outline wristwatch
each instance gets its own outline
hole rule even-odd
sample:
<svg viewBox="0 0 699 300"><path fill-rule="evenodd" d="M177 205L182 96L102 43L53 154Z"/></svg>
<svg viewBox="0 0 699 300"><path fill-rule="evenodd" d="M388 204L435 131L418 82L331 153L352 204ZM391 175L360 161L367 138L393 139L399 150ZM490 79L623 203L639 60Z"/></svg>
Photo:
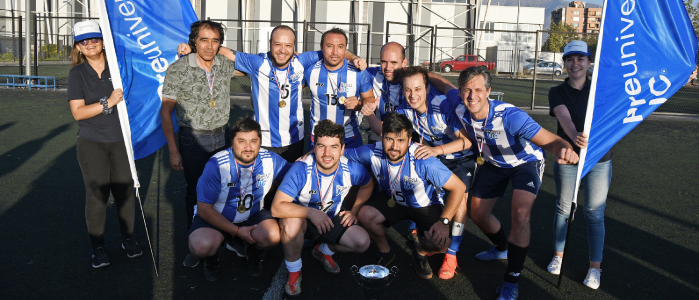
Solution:
<svg viewBox="0 0 699 300"><path fill-rule="evenodd" d="M447 225L449 224L450 220L447 218L441 218L440 220L442 224Z"/></svg>

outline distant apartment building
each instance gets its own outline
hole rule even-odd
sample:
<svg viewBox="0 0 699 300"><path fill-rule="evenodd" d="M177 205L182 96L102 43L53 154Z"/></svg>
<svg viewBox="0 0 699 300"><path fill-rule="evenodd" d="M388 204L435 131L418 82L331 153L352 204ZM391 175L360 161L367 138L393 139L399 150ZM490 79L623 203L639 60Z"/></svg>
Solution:
<svg viewBox="0 0 699 300"><path fill-rule="evenodd" d="M577 32L584 33L599 33L601 25L602 13L602 8L585 8L585 2L581 1L571 1L568 7L560 8L551 12L551 18L552 24L561 22L572 25Z"/></svg>

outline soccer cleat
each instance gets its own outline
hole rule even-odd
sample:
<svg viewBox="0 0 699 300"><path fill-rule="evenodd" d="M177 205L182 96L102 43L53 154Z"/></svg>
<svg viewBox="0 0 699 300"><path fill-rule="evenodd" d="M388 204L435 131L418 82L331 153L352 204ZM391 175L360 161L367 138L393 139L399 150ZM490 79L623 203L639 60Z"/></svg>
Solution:
<svg viewBox="0 0 699 300"><path fill-rule="evenodd" d="M593 289L598 289L600 285L601 281L601 275L602 269L590 268L586 277L583 283L587 286Z"/></svg>
<svg viewBox="0 0 699 300"><path fill-rule="evenodd" d="M387 252L389 253L380 253L379 251L379 258L376 264L382 266L387 267L394 261L396 256L394 252L392 251Z"/></svg>
<svg viewBox="0 0 699 300"><path fill-rule="evenodd" d="M428 279L432 278L433 275L432 270L425 256L421 256L419 255L417 250L413 250L412 252L415 265L415 270L420 277L424 279Z"/></svg>
<svg viewBox="0 0 699 300"><path fill-rule="evenodd" d="M236 253L238 257L246 257L246 253L247 245L242 239L235 237L236 238L228 239L226 243L226 247L227 249Z"/></svg>
<svg viewBox="0 0 699 300"><path fill-rule="evenodd" d="M208 257L204 259L204 271L205 279L208 281L217 281L220 277L218 253L213 256Z"/></svg>
<svg viewBox="0 0 699 300"><path fill-rule="evenodd" d="M519 294L518 291L518 284L508 283L509 282L504 282L502 286L498 287L495 291L499 293L499 297L495 300L513 300L517 299Z"/></svg>
<svg viewBox="0 0 699 300"><path fill-rule="evenodd" d="M200 260L194 256L190 253L188 253L183 262L184 267L193 268L199 265Z"/></svg>
<svg viewBox="0 0 699 300"><path fill-rule="evenodd" d="M319 250L320 243L313 248L312 253L313 257L320 261L323 265L325 270L330 273L333 274L338 274L340 271L340 269L335 262L332 257L333 256L326 255Z"/></svg>
<svg viewBox="0 0 699 300"><path fill-rule="evenodd" d="M261 267L262 260L261 255L264 250L258 250L255 246L251 246L246 253L247 261L247 270L249 275L254 276L258 276L262 274L262 265Z"/></svg>
<svg viewBox="0 0 699 300"><path fill-rule="evenodd" d="M489 250L478 253L475 257L480 260L486 261L500 259L507 259L507 255L508 251L507 250L503 251L498 251L496 247L494 246L489 249Z"/></svg>
<svg viewBox="0 0 699 300"><path fill-rule="evenodd" d="M294 298L299 296L301 292L301 284L302 278L301 271L297 271L299 272L289 272L288 278L288 282L284 287L285 292L289 297Z"/></svg>
<svg viewBox="0 0 699 300"><path fill-rule="evenodd" d="M555 275L559 275L561 271L562 257L561 257L554 255L554 256L547 268L548 272Z"/></svg>
<svg viewBox="0 0 699 300"><path fill-rule="evenodd" d="M413 247L417 247L420 243L418 235L417 229L411 229L409 235L409 240L413 245Z"/></svg>
<svg viewBox="0 0 699 300"><path fill-rule="evenodd" d="M103 246L99 246L101 247L93 248L92 255L92 267L95 268L101 268L110 265L110 262L105 249Z"/></svg>
<svg viewBox="0 0 699 300"><path fill-rule="evenodd" d="M441 268L439 269L438 274L439 278L445 280L450 279L454 276L456 272L455 270L458 266L457 264L457 260L455 255L447 254L445 254L443 262Z"/></svg>
<svg viewBox="0 0 699 300"><path fill-rule="evenodd" d="M142 251L140 247L135 240L134 240L133 237L123 240L121 247L127 252L127 257L132 258L134 258L142 255Z"/></svg>

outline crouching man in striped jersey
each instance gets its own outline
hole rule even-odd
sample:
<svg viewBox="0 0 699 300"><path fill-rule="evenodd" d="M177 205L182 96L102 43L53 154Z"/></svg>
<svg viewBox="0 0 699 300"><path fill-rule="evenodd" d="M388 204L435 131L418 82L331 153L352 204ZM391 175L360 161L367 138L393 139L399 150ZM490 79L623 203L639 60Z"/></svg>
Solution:
<svg viewBox="0 0 699 300"><path fill-rule="evenodd" d="M370 176L362 165L348 160L342 156L345 146L344 127L326 119L317 123L314 129L314 153L293 164L280 186L272 204L272 216L280 218L281 238L286 266L289 272L288 283L284 286L286 294L293 298L301 294L301 253L305 238L319 242L312 251L313 256L323 264L325 270L332 274L338 274L340 269L331 256L336 252L349 252L362 253L366 251L370 243L369 235L357 222L358 211L371 195L374 186ZM351 199L350 190L354 186L360 186L355 199ZM354 200L354 205L348 203Z"/></svg>

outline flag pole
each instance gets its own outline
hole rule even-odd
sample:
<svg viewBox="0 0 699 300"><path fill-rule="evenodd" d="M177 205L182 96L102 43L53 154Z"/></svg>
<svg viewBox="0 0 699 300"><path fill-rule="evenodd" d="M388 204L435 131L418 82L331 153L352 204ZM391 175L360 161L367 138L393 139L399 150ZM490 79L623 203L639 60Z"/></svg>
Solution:
<svg viewBox="0 0 699 300"><path fill-rule="evenodd" d="M605 0L603 4L602 20L600 30L597 41L597 47L595 55L595 62L599 65L594 68L588 101L585 122L583 131L588 137L588 142L590 138L590 131L595 103L597 84L598 71L599 71L600 56L602 51L602 38L603 38L605 18L607 9L607 0ZM577 198L581 181L581 177L588 148L581 148L580 151L575 187L569 216L566 221L568 226L566 233L566 238L564 247L564 251L561 263L561 271L557 283L557 288L561 288L560 287L563 276L563 268L565 264L566 250L571 231L572 224L574 220L574 215L577 208Z"/></svg>
<svg viewBox="0 0 699 300"><path fill-rule="evenodd" d="M122 101L117 104L117 108L128 159L135 190L135 196L138 201L143 221L154 268L156 273L156 277L159 277L158 269L155 261L146 221L144 216L143 207L139 193L140 184L138 178L135 165L133 147L132 143L130 126L127 109L125 101ZM123 85L119 69L110 25L105 2L103 1L97 1L99 8L99 17L102 30L105 52L107 58L107 62L111 67L109 68L113 86L114 89L123 89Z"/></svg>

